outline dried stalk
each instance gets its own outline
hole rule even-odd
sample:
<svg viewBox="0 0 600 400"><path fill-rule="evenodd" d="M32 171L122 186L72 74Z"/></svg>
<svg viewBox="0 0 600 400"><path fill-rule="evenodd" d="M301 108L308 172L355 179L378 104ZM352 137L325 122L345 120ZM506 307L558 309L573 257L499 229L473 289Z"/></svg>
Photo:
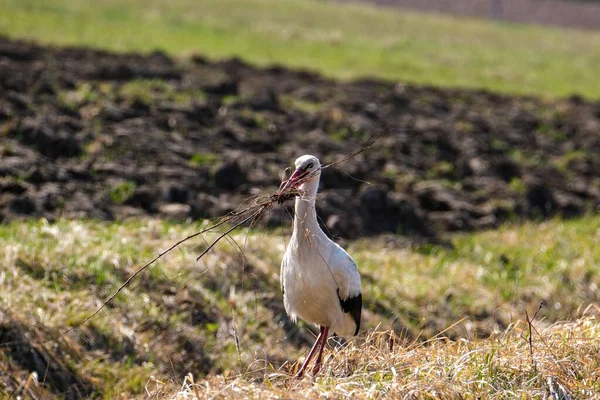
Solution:
<svg viewBox="0 0 600 400"><path fill-rule="evenodd" d="M201 235L212 231L228 223L233 223L233 226L220 235L197 257L197 262L221 240L226 237L232 232L249 221L257 221L267 212L279 205L298 196L302 196L303 192L295 187L283 188L288 180L283 179L279 189L273 194L257 199L254 204L243 209L237 210L222 218L216 223L182 239L177 242L164 251L160 253L153 259L135 271L111 296L107 298L99 308L90 315L64 332L64 334L68 333L82 326L98 314L109 303L138 275L165 255L180 245L192 239ZM337 161L322 166L321 169L327 168L344 162L354 157L370 148L384 133L381 133L365 146L359 150ZM300 180L300 184L305 181L313 177L317 171L305 176Z"/></svg>
<svg viewBox="0 0 600 400"><path fill-rule="evenodd" d="M532 318L529 318L529 316L527 310L525 310L527 325L528 323L528 331L529 337L528 337L530 357L532 365L534 369L534 371L537 371L537 366L534 359L533 342L533 337L532 328L535 329L533 326L533 322L537 316L537 315L542 308L543 304L543 301L541 301L537 309Z"/></svg>
<svg viewBox="0 0 600 400"><path fill-rule="evenodd" d="M289 188L284 191L280 190L270 196L265 200L240 211L235 211L223 218L218 222L187 237L178 241L167 249L159 254L153 259L138 269L93 313L64 332L68 333L86 323L95 316L109 303L139 274L175 248L187 241L205 233L210 232L219 227L227 223L243 218L224 233L222 234L209 245L197 259L199 260L222 239L234 230L253 218L259 219L265 211L272 209L275 204L281 204L287 200L301 194L299 190L295 188Z"/></svg>

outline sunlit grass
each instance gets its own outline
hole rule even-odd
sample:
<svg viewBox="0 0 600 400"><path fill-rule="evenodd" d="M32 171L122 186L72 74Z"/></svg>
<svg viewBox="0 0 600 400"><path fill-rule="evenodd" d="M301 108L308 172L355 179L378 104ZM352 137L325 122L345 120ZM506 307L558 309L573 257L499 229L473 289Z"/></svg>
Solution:
<svg viewBox="0 0 600 400"><path fill-rule="evenodd" d="M185 399L196 396L214 398L240 399L245 398L350 398L354 399L389 398L476 398L495 399L518 398L593 398L600 390L600 359L596 356L599 350L600 326L596 318L585 318L578 321L539 329L533 323L529 342L529 324L521 323L513 325L506 330L485 340L475 341L461 341L434 340L427 343L406 345L390 332L370 333L364 342L343 348L329 354L325 361L325 367L314 380L294 381L289 374L267 370L262 382L249 379L245 376L211 377L195 382L191 375L182 383L152 381L149 385L151 398Z"/></svg>
<svg viewBox="0 0 600 400"><path fill-rule="evenodd" d="M71 367L97 382L104 399L125 393L140 393L152 376L181 383L182 374L195 370L243 377L241 381L213 377L211 382L233 382L240 385L269 384L264 378L266 372L271 374L276 393L287 384L278 369L285 371L302 352L289 336L299 334L307 345L312 337L305 328L283 329L283 309L278 279L279 265L287 238L285 231L263 231L241 232L233 237L244 250L243 256L232 242L224 242L198 263L195 258L207 244L201 239L186 242L133 281L111 304L86 325L63 336L63 332L91 313L139 267L173 243L201 228L202 224L177 224L155 220L130 220L120 223L89 221L60 221L54 224L28 220L0 225L2 271L0 277L2 308L23 325L36 328L67 350L62 356ZM600 255L600 216L568 221L552 221L504 227L496 231L453 236L453 247L395 247L392 240L366 239L350 243L348 250L356 259L363 277L364 331L394 329L400 336L391 360L362 364L378 346L370 338L363 346L364 334L357 339L357 345L341 352L329 352L328 370L318 379L313 394L349 390L353 395L362 385L361 397L389 390L391 365L396 369L399 390L413 390L409 383L418 375L433 385L435 375L447 377L439 382L445 393L478 388L479 393L504 393L516 384L526 385L528 375L541 391L546 372L541 366L536 373L527 357L524 323L527 313L532 316L543 300L543 306L536 317L535 326L545 333L546 342L563 337L565 353L575 361L588 357L589 346L582 351L573 345L570 338L598 334L596 322L592 319L564 328L547 328L552 323L597 314ZM563 357L546 350L548 345L538 339L535 345L540 364ZM571 388L593 388L596 381L576 377ZM439 334L459 341L423 342ZM510 372L510 363L522 362L524 370ZM568 332L584 325L576 336ZM433 370L436 358L439 371ZM593 368L585 363L580 368Z"/></svg>
<svg viewBox="0 0 600 400"><path fill-rule="evenodd" d="M106 0L95 2L80 0L61 0L50 2L42 0L0 0L0 33L16 37L25 37L48 43L91 46L121 51L149 51L160 49L176 55L199 53L215 58L238 56L258 65L280 64L317 70L334 77L347 78L373 76L426 84L490 89L495 91L560 96L576 93L595 98L600 92L600 82L596 76L596 65L600 64L600 33L484 21L378 8L364 5L317 1L265 0L175 0Z"/></svg>
<svg viewBox="0 0 600 400"><path fill-rule="evenodd" d="M434 334L462 317L468 317L467 322L456 327L456 334L462 337L502 330L511 323L524 317L526 309L532 313L540 302L545 302L542 315L552 321L569 318L577 309L598 302L598 286L600 282L600 252L595 244L600 240L600 219L595 217L576 221L563 222L553 221L539 224L529 223L517 227L507 226L495 231L455 236L453 240L454 249L428 248L414 250L373 247L369 241L355 243L350 248L366 277L364 284L368 289L366 299L375 308L382 308L393 317L396 324L407 329L414 327L413 332Z"/></svg>

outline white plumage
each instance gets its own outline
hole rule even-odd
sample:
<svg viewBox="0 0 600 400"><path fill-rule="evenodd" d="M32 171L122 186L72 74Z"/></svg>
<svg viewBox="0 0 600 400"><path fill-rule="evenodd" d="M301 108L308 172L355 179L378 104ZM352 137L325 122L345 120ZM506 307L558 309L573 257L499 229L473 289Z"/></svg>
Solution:
<svg viewBox="0 0 600 400"><path fill-rule="evenodd" d="M308 154L297 159L295 163L296 169L284 187L299 187L303 194L296 197L293 233L282 260L281 269L281 283L286 311L295 322L297 317L320 326L320 334L298 374L301 377L316 349L320 344L320 350L315 365L314 373L317 373L320 367L322 353L330 330L339 335L348 336L357 334L360 324L362 301L360 276L356 264L347 252L326 236L319 226L316 213L315 203L321 171L320 161L315 157Z"/></svg>

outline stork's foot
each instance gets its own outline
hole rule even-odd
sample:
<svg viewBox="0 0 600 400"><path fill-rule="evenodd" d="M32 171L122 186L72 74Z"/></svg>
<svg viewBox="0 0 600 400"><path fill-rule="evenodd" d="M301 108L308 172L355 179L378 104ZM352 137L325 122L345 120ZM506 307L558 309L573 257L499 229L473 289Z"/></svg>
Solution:
<svg viewBox="0 0 600 400"><path fill-rule="evenodd" d="M301 380L304 376L305 368L301 368L296 374L294 377L294 380Z"/></svg>
<svg viewBox="0 0 600 400"><path fill-rule="evenodd" d="M315 342L307 357L302 366L296 375L295 380L301 379L302 378L307 367L317 348L320 347L319 355L317 358L317 364L320 364L323 348L323 344L324 340L326 340L329 328L320 327L320 333Z"/></svg>
<svg viewBox="0 0 600 400"><path fill-rule="evenodd" d="M304 377L305 371L307 367L307 363L305 361L294 377L294 380L300 380Z"/></svg>
<svg viewBox="0 0 600 400"><path fill-rule="evenodd" d="M313 366L312 372L313 376L316 376L320 371L321 367L321 363L318 363Z"/></svg>
<svg viewBox="0 0 600 400"><path fill-rule="evenodd" d="M305 377L304 376L305 372L305 368L301 368L296 374L294 377L294 380L300 380ZM319 373L321 368L321 364L315 364L312 369L312 374L314 378L318 373Z"/></svg>

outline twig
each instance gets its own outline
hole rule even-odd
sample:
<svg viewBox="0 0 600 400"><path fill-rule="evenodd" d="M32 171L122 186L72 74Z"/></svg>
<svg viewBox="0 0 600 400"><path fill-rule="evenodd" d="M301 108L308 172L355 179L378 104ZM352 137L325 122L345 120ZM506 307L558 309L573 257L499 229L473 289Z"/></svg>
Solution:
<svg viewBox="0 0 600 400"><path fill-rule="evenodd" d="M563 371L563 372L568 373L563 363L557 362L558 358L559 358L555 352L553 348L547 341L544 337L538 330L535 326L531 325L530 327L539 337L542 343L553 357L555 358L551 361L553 361L555 365ZM538 310L542 307L543 301L542 301ZM534 318L535 320L535 316L534 314ZM537 316L537 311L536 314Z"/></svg>
<svg viewBox="0 0 600 400"><path fill-rule="evenodd" d="M260 208L260 209L232 227L226 231L222 234L215 240L197 257L196 261L198 261L211 249L223 238L243 224L256 216L261 214L264 210L266 208Z"/></svg>
<svg viewBox="0 0 600 400"><path fill-rule="evenodd" d="M387 127L382 130L383 131L363 147L355 152L337 161L332 162L324 165L321 167L322 169L330 167L344 162L355 157L368 149L373 146L376 141L383 136L386 132Z"/></svg>
<svg viewBox="0 0 600 400"><path fill-rule="evenodd" d="M532 324L542 307L544 303L545 302L541 301L536 311L531 319L529 317L527 310L525 310L526 317L528 325L528 330L529 336L528 340L529 342L529 346L531 361L533 367L536 372L537 368L533 357L533 349L532 328Z"/></svg>
<svg viewBox="0 0 600 400"><path fill-rule="evenodd" d="M139 274L166 254L178 246L185 242L202 234L210 231L228 222L237 217L237 213L232 213L232 215L224 218L219 222L189 236L177 242L167 249L159 254L153 259L137 270L107 299L97 310L82 321L76 324L64 332L62 333L65 334L81 326L86 323L95 316L110 302Z"/></svg>
<svg viewBox="0 0 600 400"><path fill-rule="evenodd" d="M44 388L47 378L50 366L50 360L48 359L42 382L41 381L40 390L40 398L43 398L43 392Z"/></svg>
<svg viewBox="0 0 600 400"><path fill-rule="evenodd" d="M177 247L185 242L203 234L211 231L227 223L242 219L216 238L197 258L197 262L222 239L247 222L254 219L251 223L251 228L258 221L264 212L269 210L276 204L282 204L286 201L298 196L303 195L302 191L294 187L284 188L285 184L288 180L283 180L278 190L270 196L266 197L252 205L240 210L236 210L216 223L208 227L190 235L185 238L180 240L164 251L160 253L153 259L138 269L109 297L105 300L99 308L80 322L67 329L63 334L66 334L80 327L94 317L101 311L138 275L165 255ZM337 161L322 166L321 169L336 165L346 161L369 149L385 132L382 132L361 149ZM300 179L300 183L304 182L319 172L317 171L307 175Z"/></svg>

